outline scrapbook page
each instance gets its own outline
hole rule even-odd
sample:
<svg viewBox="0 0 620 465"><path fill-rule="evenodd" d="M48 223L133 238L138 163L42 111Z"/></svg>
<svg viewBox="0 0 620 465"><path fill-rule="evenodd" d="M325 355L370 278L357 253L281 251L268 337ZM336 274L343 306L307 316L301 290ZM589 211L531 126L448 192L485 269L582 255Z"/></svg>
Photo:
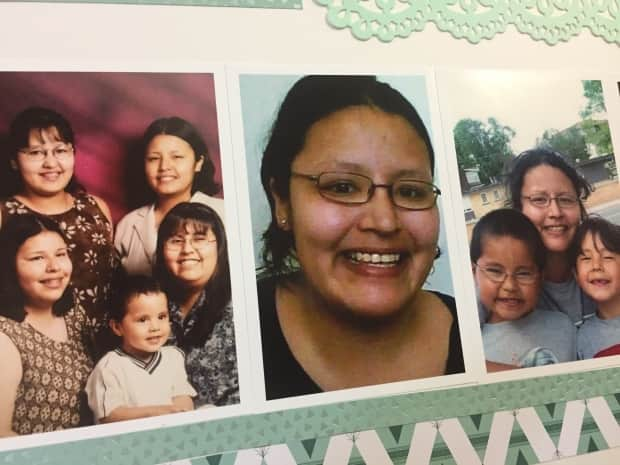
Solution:
<svg viewBox="0 0 620 465"><path fill-rule="evenodd" d="M444 464L534 464L620 446L617 306L620 245L616 148L620 142L620 83L611 73L400 66L308 65L239 65L232 61L219 65L192 64L83 66L0 71L1 204L0 209L0 350L3 375L0 390L0 462L10 464L102 463L159 465Z"/></svg>

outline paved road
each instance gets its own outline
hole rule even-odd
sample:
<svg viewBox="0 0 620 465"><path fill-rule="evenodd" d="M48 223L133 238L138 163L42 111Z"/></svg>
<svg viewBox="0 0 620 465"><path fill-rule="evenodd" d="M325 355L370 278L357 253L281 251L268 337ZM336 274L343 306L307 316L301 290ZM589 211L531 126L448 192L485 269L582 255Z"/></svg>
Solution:
<svg viewBox="0 0 620 465"><path fill-rule="evenodd" d="M597 208L590 210L590 212L599 214L608 220L617 224L620 224L620 201L614 201L616 202L605 204L601 208Z"/></svg>

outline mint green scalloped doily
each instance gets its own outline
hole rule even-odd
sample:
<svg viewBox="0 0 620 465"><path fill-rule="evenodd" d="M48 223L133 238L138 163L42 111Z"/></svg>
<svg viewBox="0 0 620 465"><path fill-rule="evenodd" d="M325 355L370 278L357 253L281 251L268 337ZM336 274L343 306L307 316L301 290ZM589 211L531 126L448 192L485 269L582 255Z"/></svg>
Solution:
<svg viewBox="0 0 620 465"><path fill-rule="evenodd" d="M492 38L497 34L505 31L507 26L512 24L521 32L537 40L542 40L552 45L577 35L586 27L595 35L611 43L620 43L620 0L315 0L318 4L327 7L327 22L337 29L350 28L356 39L367 40L375 36L383 42L389 42L398 37L408 37L412 32L423 30L427 23L432 22L442 31L451 33L455 38L463 38L473 43Z"/></svg>

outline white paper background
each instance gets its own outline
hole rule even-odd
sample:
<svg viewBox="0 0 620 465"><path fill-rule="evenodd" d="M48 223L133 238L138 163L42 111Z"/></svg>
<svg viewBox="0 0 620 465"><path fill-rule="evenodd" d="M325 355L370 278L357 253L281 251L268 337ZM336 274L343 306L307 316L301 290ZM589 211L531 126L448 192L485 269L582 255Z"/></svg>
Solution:
<svg viewBox="0 0 620 465"><path fill-rule="evenodd" d="M515 32L513 28L491 40L474 45L438 31L430 24L424 32L386 44L374 40L363 42L354 39L348 31L331 29L325 21L325 9L307 0L302 11L285 11L221 8L108 5L19 4L7 2L0 3L0 66L4 69L69 69L110 70L109 63L116 63L119 71L133 69L160 71L176 69L175 62L213 62L266 64L271 63L303 64L310 63L381 67L382 73L389 73L390 66L415 65L445 66L452 68L517 68L577 71L586 70L595 76L607 72L620 73L620 47L608 44L586 32L566 43L552 47ZM618 450L560 461L563 465L618 463Z"/></svg>

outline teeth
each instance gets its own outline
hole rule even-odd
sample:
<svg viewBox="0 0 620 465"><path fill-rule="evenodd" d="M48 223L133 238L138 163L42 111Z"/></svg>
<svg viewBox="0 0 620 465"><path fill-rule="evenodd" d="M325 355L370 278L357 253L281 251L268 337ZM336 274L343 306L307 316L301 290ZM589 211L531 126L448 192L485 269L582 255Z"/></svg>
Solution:
<svg viewBox="0 0 620 465"><path fill-rule="evenodd" d="M383 254L375 253L353 252L348 255L351 259L357 262L377 264L389 265L397 263L400 259L400 254Z"/></svg>

